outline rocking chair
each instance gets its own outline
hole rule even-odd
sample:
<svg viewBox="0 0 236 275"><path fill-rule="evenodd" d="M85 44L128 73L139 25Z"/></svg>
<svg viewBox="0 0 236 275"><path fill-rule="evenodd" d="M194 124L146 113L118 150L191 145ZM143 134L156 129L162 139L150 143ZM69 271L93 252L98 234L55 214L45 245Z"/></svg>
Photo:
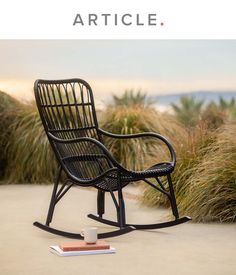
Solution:
<svg viewBox="0 0 236 275"><path fill-rule="evenodd" d="M59 167L52 194L46 221L45 225L36 221L34 225L46 231L69 238L82 239L83 237L77 233L68 232L57 229L50 226L53 216L55 206L68 191L74 185L85 187L93 186L98 190L97 197L97 215L89 214L88 217L102 223L113 226L118 227L119 230L98 234L98 238L104 238L113 237L130 232L136 229L157 229L172 226L186 222L192 218L186 217L179 218L173 186L171 180L171 172L174 170L176 159L175 153L171 145L164 137L159 134L150 132L144 133L125 135L120 135L107 132L99 128L95 108L91 86L86 81L79 79L69 79L67 80L37 80L34 85L34 89L36 101L40 116L48 139L58 161ZM174 220L160 223L148 224L132 224L126 223L125 212L125 205L122 190L128 183L142 180L158 191L166 195L170 202ZM150 137L158 139L166 145L170 154L171 160L167 162L158 163L143 171L131 171L121 165L111 154L104 144L104 137L124 140L136 138ZM113 221L103 218L105 206L105 192L109 192L113 200L117 213L117 221ZM168 185L168 191L159 178L164 176L167 177ZM157 181L157 185L153 184L149 179L152 178ZM114 192L118 192L118 200L114 193ZM66 176L61 177L63 171ZM61 180L62 184L58 185Z"/></svg>

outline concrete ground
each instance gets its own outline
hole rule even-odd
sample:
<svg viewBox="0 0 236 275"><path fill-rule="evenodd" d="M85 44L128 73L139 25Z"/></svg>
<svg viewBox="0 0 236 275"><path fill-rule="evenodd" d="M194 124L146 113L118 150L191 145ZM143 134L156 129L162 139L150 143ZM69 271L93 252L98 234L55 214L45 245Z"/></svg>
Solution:
<svg viewBox="0 0 236 275"><path fill-rule="evenodd" d="M88 275L142 274L153 275L158 274L171 275L186 274L231 275L236 274L236 263L235 259L236 243L236 224L202 224L186 223L178 226L152 231L137 231L115 238L107 239L109 243L117 249L117 254L65 257L59 257L49 252L49 246L71 240L42 231L31 224L36 220L43 222L46 215L52 186L26 185L2 185L0 189L0 215L1 219L0 234L0 275L12 274L25 275L44 275L48 274L67 275L83 274ZM58 228L77 231L86 226L96 226L100 232L111 229L85 217L87 213L96 213L96 191L77 188L72 188L57 206L53 222L53 226ZM160 219L166 216L166 210L158 210L141 206L130 196L126 196L126 205L128 221L148 222ZM111 201L107 196L107 218L115 217L114 208ZM132 192L129 188L127 192Z"/></svg>

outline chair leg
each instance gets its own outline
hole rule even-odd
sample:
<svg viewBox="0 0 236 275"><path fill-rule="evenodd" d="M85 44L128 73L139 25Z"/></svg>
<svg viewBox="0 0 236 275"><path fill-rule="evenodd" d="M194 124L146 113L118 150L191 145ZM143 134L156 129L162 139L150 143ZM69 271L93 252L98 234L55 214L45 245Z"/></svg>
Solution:
<svg viewBox="0 0 236 275"><path fill-rule="evenodd" d="M98 190L97 199L97 209L98 215L101 219L102 217L105 212L105 192L101 190Z"/></svg>
<svg viewBox="0 0 236 275"><path fill-rule="evenodd" d="M125 212L125 205L123 197L122 189L121 186L119 178L118 181L118 192L119 208L117 210L118 218L118 222L121 229L125 227L126 223Z"/></svg>
<svg viewBox="0 0 236 275"><path fill-rule="evenodd" d="M57 175L55 179L54 185L51 197L51 199L49 207L46 221L46 225L49 226L50 222L51 223L53 215L56 202L57 197L56 197L58 186L60 180L61 172L61 165L58 170Z"/></svg>
<svg viewBox="0 0 236 275"><path fill-rule="evenodd" d="M173 215L174 215L177 220L179 217L179 215L177 207L175 195L173 186L171 176L169 173L167 176L168 184L169 184L170 196L170 201Z"/></svg>
<svg viewBox="0 0 236 275"><path fill-rule="evenodd" d="M119 227L125 226L125 228L129 227L129 226L133 227L138 230L143 230L148 229L148 230L165 228L181 224L187 222L191 220L191 217L187 216L186 216L179 218L179 215L176 202L174 190L171 178L171 176L167 174L167 178L169 186L169 192L167 192L161 183L161 188L158 187L153 184L147 180L143 180L158 191L161 192L166 195L170 201L173 215L174 215L175 219L170 221L165 222L161 222L149 224L132 224L126 223L125 218L125 207L123 198L122 191L120 184L118 184L118 186L119 206L117 203L117 207L118 221L115 221L104 219L92 214L89 214L88 217L99 222L112 226Z"/></svg>
<svg viewBox="0 0 236 275"><path fill-rule="evenodd" d="M120 226L121 229L125 227L126 223L125 214L125 208L124 199L122 198L123 199L119 199L119 203L118 216L118 222Z"/></svg>

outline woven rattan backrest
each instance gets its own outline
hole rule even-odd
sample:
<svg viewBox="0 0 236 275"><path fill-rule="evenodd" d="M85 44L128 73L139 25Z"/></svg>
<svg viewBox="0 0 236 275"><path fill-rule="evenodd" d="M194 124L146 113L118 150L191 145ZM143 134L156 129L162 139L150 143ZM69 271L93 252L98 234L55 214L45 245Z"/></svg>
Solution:
<svg viewBox="0 0 236 275"><path fill-rule="evenodd" d="M98 138L97 131L97 120L94 105L92 90L88 83L83 80L77 79L71 79L69 80L61 80L57 81L41 80L36 81L34 89L37 104L46 132L50 132L54 135L60 138L65 138L65 139L77 137L91 137Z"/></svg>
<svg viewBox="0 0 236 275"><path fill-rule="evenodd" d="M68 140L83 137L90 137L102 141L97 133L98 126L92 91L88 83L83 80L77 79L71 79L69 80L50 81L48 80L37 80L34 87L36 102L46 133L50 133L58 138ZM49 139L53 149L62 167L78 178L85 180L94 178L96 177L111 167L111 162L110 164L103 152L99 147L87 140L80 142L71 142L64 144L51 139L49 134Z"/></svg>

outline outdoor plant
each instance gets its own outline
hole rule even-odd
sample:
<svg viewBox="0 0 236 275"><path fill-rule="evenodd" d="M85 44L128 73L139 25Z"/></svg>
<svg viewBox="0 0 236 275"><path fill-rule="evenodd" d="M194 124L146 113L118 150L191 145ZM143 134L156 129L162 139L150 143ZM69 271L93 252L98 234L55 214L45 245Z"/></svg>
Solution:
<svg viewBox="0 0 236 275"><path fill-rule="evenodd" d="M219 104L218 104L214 102L210 102L204 109L202 112L201 119L201 120L209 130L213 130L218 128L224 124L227 121L228 117L226 112L219 107Z"/></svg>
<svg viewBox="0 0 236 275"><path fill-rule="evenodd" d="M147 106L152 105L154 102L149 99L148 98L146 93L144 93L140 90L134 91L136 90L130 89L126 90L125 91L121 96L113 95L112 98L112 106L127 106L136 105L144 107Z"/></svg>
<svg viewBox="0 0 236 275"><path fill-rule="evenodd" d="M22 106L16 110L15 119L9 127L11 132L13 133L7 143L6 152L7 160L8 164L6 168L5 177L9 183L42 183L51 182L55 176L56 164L44 131L38 112L34 103L29 103Z"/></svg>
<svg viewBox="0 0 236 275"><path fill-rule="evenodd" d="M201 112L203 105L204 101L202 100L198 100L193 96L182 96L180 99L180 103L178 104L171 104L171 105L176 116L179 121L185 126L189 128L195 127L198 123L200 118Z"/></svg>
<svg viewBox="0 0 236 275"><path fill-rule="evenodd" d="M236 177L235 173L236 169L236 142L235 138L236 124L230 124L228 125L224 125L218 130L216 142L214 142L208 150L201 162L193 169L191 177L190 176L186 183L190 186L185 198L178 203L181 211L193 217L194 221L201 222L217 221L224 222L232 222L236 221Z"/></svg>
<svg viewBox="0 0 236 275"><path fill-rule="evenodd" d="M3 143L3 136L5 136L4 151L4 159L2 159L4 166L4 180L9 183L48 183L53 181L57 170L57 165L46 135L34 101L32 102L21 103L4 93L5 104L2 100L5 109L0 117L0 127L4 127L1 137L2 145ZM67 102L66 96L59 98L56 93L56 97L58 101ZM59 117L63 117L63 113L58 113ZM65 113L69 112L66 108ZM73 97L70 93L68 96Z"/></svg>
<svg viewBox="0 0 236 275"><path fill-rule="evenodd" d="M230 120L234 119L236 116L236 103L235 98L232 97L231 99L227 101L228 100L226 100L222 97L220 97L219 100L219 109L223 111L228 115L229 119Z"/></svg>
<svg viewBox="0 0 236 275"><path fill-rule="evenodd" d="M204 109L202 112L201 117L201 121L207 125L205 126L212 130L218 128L222 125L226 123L235 121L236 117L236 103L234 98L231 98L231 100L225 100L224 98L220 97L218 102L214 102L214 101L210 102Z"/></svg>
<svg viewBox="0 0 236 275"><path fill-rule="evenodd" d="M179 130L177 138L172 140L176 153L177 157L177 161L175 169L172 175L173 182L175 189L177 204L185 198L188 199L186 194L189 187L188 179L192 174L195 167L201 162L203 157L207 154L209 148L215 139L215 134L207 129L204 124L200 124L191 131L183 128L181 132ZM170 206L169 201L166 196L161 193L157 192L148 186L145 186L144 193L142 200L143 203L152 206ZM166 181L164 181L164 182L166 186ZM165 187L168 189L168 186Z"/></svg>
<svg viewBox="0 0 236 275"><path fill-rule="evenodd" d="M8 141L12 136L13 133L11 131L10 126L15 119L16 115L16 111L21 105L21 103L12 97L5 93L1 91L0 92L0 179L3 179L7 165L6 146Z"/></svg>
<svg viewBox="0 0 236 275"><path fill-rule="evenodd" d="M176 140L176 134L180 131L181 127L171 115L166 115L159 113L153 108L149 107L135 106L125 107L127 106L109 107L102 113L100 124L103 129L113 133L122 134L130 134L144 132L156 132L168 137L170 140L175 139L178 143L182 140ZM105 140L106 143L116 159L129 169L140 170L146 168L150 165L162 160L164 157L166 161L167 153L166 148L159 142L152 138L144 139L140 138L132 141L128 140L115 140L110 138Z"/></svg>

